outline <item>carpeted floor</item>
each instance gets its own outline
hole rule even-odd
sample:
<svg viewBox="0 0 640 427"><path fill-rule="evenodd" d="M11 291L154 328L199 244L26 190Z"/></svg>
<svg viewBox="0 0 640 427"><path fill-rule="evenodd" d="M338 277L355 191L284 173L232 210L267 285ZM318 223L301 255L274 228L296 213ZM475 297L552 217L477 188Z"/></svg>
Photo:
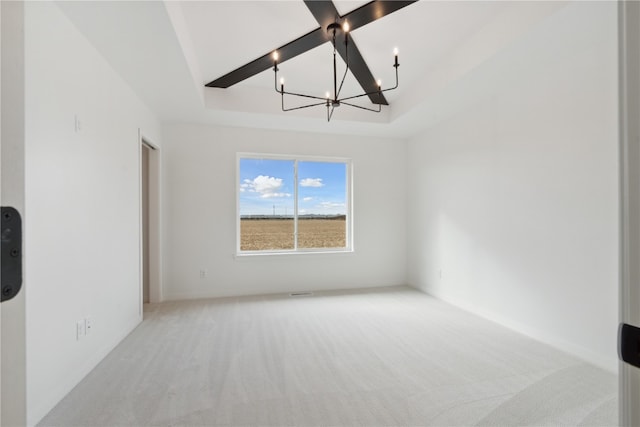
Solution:
<svg viewBox="0 0 640 427"><path fill-rule="evenodd" d="M502 327L411 289L405 287L349 291L323 292L310 297L268 296L173 302L147 306L144 322L40 422L44 426L254 426L588 426L617 426L617 376Z"/></svg>

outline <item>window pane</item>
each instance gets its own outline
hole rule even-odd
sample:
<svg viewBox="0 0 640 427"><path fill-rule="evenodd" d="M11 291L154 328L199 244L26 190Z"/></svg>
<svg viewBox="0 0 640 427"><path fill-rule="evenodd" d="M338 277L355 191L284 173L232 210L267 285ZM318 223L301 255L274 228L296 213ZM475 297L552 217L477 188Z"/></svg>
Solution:
<svg viewBox="0 0 640 427"><path fill-rule="evenodd" d="M346 181L347 173L347 165L342 163L299 161L298 168L298 248L346 248L346 239L347 185Z"/></svg>
<svg viewBox="0 0 640 427"><path fill-rule="evenodd" d="M245 251L294 249L294 206L293 199L295 182L294 177L294 160L283 160L240 158L239 204L240 214L240 250Z"/></svg>
<svg viewBox="0 0 640 427"><path fill-rule="evenodd" d="M248 251L271 250L289 250L294 249L294 219L269 219L271 218L257 219L241 218L241 251Z"/></svg>

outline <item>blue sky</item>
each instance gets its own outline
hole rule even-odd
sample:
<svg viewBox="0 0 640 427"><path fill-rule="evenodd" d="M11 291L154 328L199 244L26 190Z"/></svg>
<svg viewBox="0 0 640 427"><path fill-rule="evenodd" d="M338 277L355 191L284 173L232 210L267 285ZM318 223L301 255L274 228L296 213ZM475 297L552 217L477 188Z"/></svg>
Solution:
<svg viewBox="0 0 640 427"><path fill-rule="evenodd" d="M240 215L270 215L274 213L278 215L294 215L294 160L284 160L241 158L240 163ZM346 214L346 163L340 163L298 161L298 214Z"/></svg>

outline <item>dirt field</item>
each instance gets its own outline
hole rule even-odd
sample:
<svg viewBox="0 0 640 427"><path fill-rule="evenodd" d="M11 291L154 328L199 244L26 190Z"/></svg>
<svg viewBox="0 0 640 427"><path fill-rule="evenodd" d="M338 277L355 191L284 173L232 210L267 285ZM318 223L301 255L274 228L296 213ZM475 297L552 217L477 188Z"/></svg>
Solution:
<svg viewBox="0 0 640 427"><path fill-rule="evenodd" d="M245 251L256 250L294 249L294 221L290 219L241 219L241 250ZM344 219L298 219L298 248L344 248L346 243L346 223Z"/></svg>

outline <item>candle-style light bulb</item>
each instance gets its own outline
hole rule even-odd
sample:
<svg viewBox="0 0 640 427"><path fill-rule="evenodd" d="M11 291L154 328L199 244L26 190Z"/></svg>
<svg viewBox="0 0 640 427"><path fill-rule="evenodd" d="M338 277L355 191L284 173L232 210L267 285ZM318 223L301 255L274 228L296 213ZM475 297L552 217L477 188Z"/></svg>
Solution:
<svg viewBox="0 0 640 427"><path fill-rule="evenodd" d="M284 85L285 79L283 78L280 79L280 84L283 85Z"/></svg>
<svg viewBox="0 0 640 427"><path fill-rule="evenodd" d="M382 83L380 79L377 80L378 90L380 90L381 89Z"/></svg>
<svg viewBox="0 0 640 427"><path fill-rule="evenodd" d="M398 60L398 54L399 52L397 47L395 48L394 49L394 59L395 57L394 63L394 67L396 67L396 69L399 65Z"/></svg>
<svg viewBox="0 0 640 427"><path fill-rule="evenodd" d="M284 91L284 78L282 78L280 79L281 91L279 92L283 93Z"/></svg>
<svg viewBox="0 0 640 427"><path fill-rule="evenodd" d="M394 56L398 56L399 51L397 47L395 47L393 51L394 55Z"/></svg>
<svg viewBox="0 0 640 427"><path fill-rule="evenodd" d="M345 20L343 24L343 30L345 33L349 32L350 28L349 23Z"/></svg>
<svg viewBox="0 0 640 427"><path fill-rule="evenodd" d="M325 95L326 98L329 99L330 99L330 93L328 90Z"/></svg>

